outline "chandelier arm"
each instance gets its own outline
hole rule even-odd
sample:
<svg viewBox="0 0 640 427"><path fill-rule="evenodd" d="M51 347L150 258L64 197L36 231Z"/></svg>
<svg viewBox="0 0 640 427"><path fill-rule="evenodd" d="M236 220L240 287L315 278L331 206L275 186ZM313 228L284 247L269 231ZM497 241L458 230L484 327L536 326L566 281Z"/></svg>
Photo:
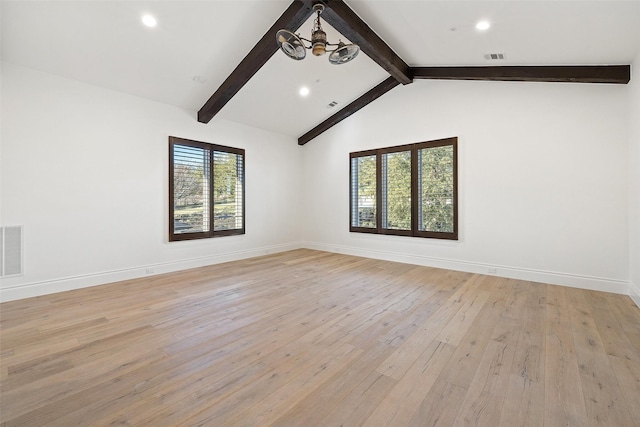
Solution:
<svg viewBox="0 0 640 427"><path fill-rule="evenodd" d="M301 46L308 50L311 50L313 46L311 41L307 39L300 37L298 38L303 42ZM304 42L307 42L308 44L307 46Z"/></svg>

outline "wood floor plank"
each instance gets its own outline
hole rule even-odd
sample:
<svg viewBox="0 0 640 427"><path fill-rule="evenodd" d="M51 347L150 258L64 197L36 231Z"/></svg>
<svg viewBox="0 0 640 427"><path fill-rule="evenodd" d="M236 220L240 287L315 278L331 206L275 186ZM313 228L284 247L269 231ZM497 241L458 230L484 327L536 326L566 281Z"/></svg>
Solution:
<svg viewBox="0 0 640 427"><path fill-rule="evenodd" d="M588 301L590 310L603 345L608 355L617 357L623 359L634 359L640 363L636 350L623 327L621 322L614 316L614 307L618 301L611 298L607 298L607 295L600 292L592 292ZM620 300L624 299L621 296Z"/></svg>
<svg viewBox="0 0 640 427"><path fill-rule="evenodd" d="M569 310L576 349L576 354L588 417L589 425L594 426L629 425L637 425L638 421L633 419L626 400L624 397L599 333L588 302L586 298L592 291L579 291L572 289L566 289L569 300Z"/></svg>
<svg viewBox="0 0 640 427"><path fill-rule="evenodd" d="M9 426L133 425L138 426L363 426L381 427L474 425L479 426L640 426L640 309L625 296L302 249L205 267L0 304L0 425Z"/></svg>
<svg viewBox="0 0 640 427"><path fill-rule="evenodd" d="M544 322L546 310L547 286L535 286L531 288L527 301L521 314L521 324L517 341L509 344L516 346L505 397L500 418L500 425L543 425L544 421L545 386L545 333Z"/></svg>
<svg viewBox="0 0 640 427"><path fill-rule="evenodd" d="M624 359L614 356L610 358L611 365L621 388L625 391L623 394L632 417L637 422L635 423L640 424L640 363L633 359Z"/></svg>
<svg viewBox="0 0 640 427"><path fill-rule="evenodd" d="M329 358L322 360L315 369L304 369L295 374L293 378L283 386L269 394L266 398L261 400L251 407L242 410L238 416L227 424L250 427L256 425L271 425L283 414L292 408L323 383L352 362L362 354L363 350L349 344L331 354Z"/></svg>
<svg viewBox="0 0 640 427"><path fill-rule="evenodd" d="M331 359L337 354L346 356L351 353L352 357L363 351L348 344L344 336L328 345L332 338L325 343L324 339L318 342L318 347L312 351L308 350L297 354L286 353L284 361L277 361L273 369L245 386L236 390L232 389L218 400L215 406L211 405L211 399L207 396L199 401L199 405L187 405L191 408L195 408L197 413L190 417L186 418L184 422L189 425L233 425L232 421L242 416L244 412L253 406L266 399L273 393L293 380L297 372L308 369L315 370L321 369L322 364ZM175 420L159 415L149 420L151 424L170 421L175 425ZM246 419L250 423L252 419Z"/></svg>
<svg viewBox="0 0 640 427"><path fill-rule="evenodd" d="M548 286L547 305L545 313L545 384L545 425L588 426L588 420L575 346L565 289L558 286Z"/></svg>
<svg viewBox="0 0 640 427"><path fill-rule="evenodd" d="M509 374L513 360L515 349L513 345L490 341L480 362L476 373L468 388L467 393L453 425L475 426L480 425L500 425L500 418L508 384L511 378Z"/></svg>
<svg viewBox="0 0 640 427"><path fill-rule="evenodd" d="M459 345L478 315L489 295L486 291L477 290L471 298L467 299L453 317L448 321L446 326L443 328L435 339L444 343L447 343L455 346Z"/></svg>
<svg viewBox="0 0 640 427"><path fill-rule="evenodd" d="M328 379L311 393L307 395L271 425L280 427L293 426L310 426L317 425L332 412L336 411L336 407L342 403L345 399L371 372L371 368L386 358L395 348L391 347L386 344L380 342L367 346L367 351L363 351L358 358Z"/></svg>
<svg viewBox="0 0 640 427"><path fill-rule="evenodd" d="M389 389L396 384L396 380L393 379L376 371L371 371L367 377L360 383L348 394L344 398L332 411L317 424L318 426L329 427L356 426L361 425L383 400L387 394Z"/></svg>
<svg viewBox="0 0 640 427"><path fill-rule="evenodd" d="M423 352L425 344L430 342L442 331L461 308L465 307L465 303L476 298L473 280L468 280L462 287L451 296L447 302L430 317L426 319L422 326L412 334L410 338L397 349L377 370L383 374L398 380L405 375L408 370Z"/></svg>
<svg viewBox="0 0 640 427"><path fill-rule="evenodd" d="M379 405L365 423L372 425L395 425L400 426L407 425L438 378L443 368L449 360L455 349L452 345L433 339L421 355Z"/></svg>
<svg viewBox="0 0 640 427"><path fill-rule="evenodd" d="M444 368L440 376L442 380L441 385L451 384L468 389L472 380L485 353L486 348L490 341L505 342L504 334L497 334L495 330L508 324L502 316L505 307L514 290L508 286L511 282L501 278L498 283L507 282L507 287L499 287L494 290L476 320L469 329L463 340L457 347L450 360ZM514 331L508 327L509 336L514 336ZM433 398L430 392L429 397Z"/></svg>
<svg viewBox="0 0 640 427"><path fill-rule="evenodd" d="M447 383L440 378L436 382L406 425L410 427L422 427L426 426L437 427L448 427L454 425L455 420L459 413L461 405L467 393L467 389L453 384Z"/></svg>

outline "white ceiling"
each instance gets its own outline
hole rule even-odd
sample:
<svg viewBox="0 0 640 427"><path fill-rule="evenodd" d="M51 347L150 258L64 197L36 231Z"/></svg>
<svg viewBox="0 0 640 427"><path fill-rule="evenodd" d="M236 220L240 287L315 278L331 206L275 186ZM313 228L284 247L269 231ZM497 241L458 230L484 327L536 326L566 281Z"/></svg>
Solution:
<svg viewBox="0 0 640 427"><path fill-rule="evenodd" d="M2 60L195 111L199 109L288 6L291 0L110 1L13 1L1 0L0 4L2 46ZM640 0L490 1L438 1L346 0L347 4L410 66L465 65L576 65L629 64L640 50ZM326 57L316 58L309 54L304 61L293 61L278 52L221 111L218 117L277 132L298 137L389 76L363 53L347 65L331 66ZM154 14L159 25L151 29L140 24L143 13ZM475 29L475 23L482 19L489 20L493 26L483 33ZM483 56L488 53L505 53L505 61L486 61ZM311 19L298 31L303 37L310 38ZM330 43L341 37L324 22ZM308 98L299 97L298 89L305 84L312 90ZM332 109L327 106L332 100L339 104Z"/></svg>

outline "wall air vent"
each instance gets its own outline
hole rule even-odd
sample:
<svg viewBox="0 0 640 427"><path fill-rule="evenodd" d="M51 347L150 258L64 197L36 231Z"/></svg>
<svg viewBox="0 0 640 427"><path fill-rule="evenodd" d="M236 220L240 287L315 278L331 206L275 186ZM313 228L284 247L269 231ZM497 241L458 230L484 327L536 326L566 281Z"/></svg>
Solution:
<svg viewBox="0 0 640 427"><path fill-rule="evenodd" d="M0 227L0 277L17 276L23 274L23 230L22 226L10 226L8 227Z"/></svg>
<svg viewBox="0 0 640 427"><path fill-rule="evenodd" d="M505 59L505 55L502 53L490 53L488 54L484 54L485 61L486 60L491 60L489 61L498 60L503 60Z"/></svg>

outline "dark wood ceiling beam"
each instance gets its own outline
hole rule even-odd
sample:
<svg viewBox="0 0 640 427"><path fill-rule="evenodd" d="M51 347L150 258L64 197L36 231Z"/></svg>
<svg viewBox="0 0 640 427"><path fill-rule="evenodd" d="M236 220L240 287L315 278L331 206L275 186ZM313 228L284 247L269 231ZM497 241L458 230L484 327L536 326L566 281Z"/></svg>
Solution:
<svg viewBox="0 0 640 427"><path fill-rule="evenodd" d="M313 1L295 0L258 42L198 112L198 122L208 123L223 107L277 51L278 47L275 36L278 30L285 28L295 32L312 14Z"/></svg>
<svg viewBox="0 0 640 427"><path fill-rule="evenodd" d="M409 84L415 79L514 81L607 83L627 84L630 80L630 65L580 66L496 66L474 67L410 67L361 19L341 0L294 0L288 8L264 35L198 112L198 122L208 123L225 105L273 55L279 49L274 37L278 30L284 28L294 32L313 14L313 3L321 3L326 6L321 18L353 43L359 45L362 51L390 74L390 77L299 138L298 143L303 145L373 101L399 84Z"/></svg>
<svg viewBox="0 0 640 427"><path fill-rule="evenodd" d="M605 66L498 66L476 67L411 67L412 74L414 79L474 80L503 81L558 82L603 83L625 84L630 81L630 65L607 65ZM393 77L389 78L299 138L298 144L303 145L373 101L400 83Z"/></svg>
<svg viewBox="0 0 640 427"><path fill-rule="evenodd" d="M381 83L376 86L354 101L349 104L339 111L300 137L298 139L298 144L303 145L356 112L381 96L400 84L394 77L389 77Z"/></svg>
<svg viewBox="0 0 640 427"><path fill-rule="evenodd" d="M467 67L412 67L414 79L475 80L504 81L558 82L601 83L625 84L630 81L630 65L606 65L602 66L489 66Z"/></svg>
<svg viewBox="0 0 640 427"><path fill-rule="evenodd" d="M325 9L320 18L325 21L351 42L358 45L363 53L364 53L384 69L399 82L403 84L408 84L413 81L411 69L356 13L341 0L326 0L317 2L325 4Z"/></svg>

